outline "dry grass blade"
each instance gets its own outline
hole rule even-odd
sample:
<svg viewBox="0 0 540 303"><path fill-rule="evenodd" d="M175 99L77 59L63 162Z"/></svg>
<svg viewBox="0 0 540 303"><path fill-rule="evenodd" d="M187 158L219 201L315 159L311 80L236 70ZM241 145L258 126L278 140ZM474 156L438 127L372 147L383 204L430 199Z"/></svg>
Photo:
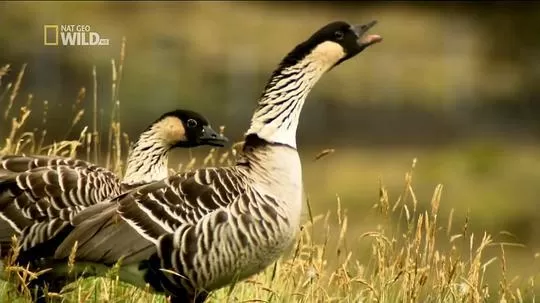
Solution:
<svg viewBox="0 0 540 303"><path fill-rule="evenodd" d="M4 76L9 72L10 68L10 64L7 64L1 67L0 68L0 82L3 77ZM0 83L1 85L1 81Z"/></svg>
<svg viewBox="0 0 540 303"><path fill-rule="evenodd" d="M26 63L22 66L21 70L18 75L12 91L9 98L9 102L6 110L4 114L4 117L6 120L12 107L15 99L17 97L22 81L25 71L26 67Z"/></svg>
<svg viewBox="0 0 540 303"><path fill-rule="evenodd" d="M335 152L335 149L324 149L315 156L314 161L317 161Z"/></svg>
<svg viewBox="0 0 540 303"><path fill-rule="evenodd" d="M94 157L93 162L98 164L99 144L98 121L98 106L97 81L97 77L96 66L94 65L92 69L93 89L93 122L92 141L94 145Z"/></svg>

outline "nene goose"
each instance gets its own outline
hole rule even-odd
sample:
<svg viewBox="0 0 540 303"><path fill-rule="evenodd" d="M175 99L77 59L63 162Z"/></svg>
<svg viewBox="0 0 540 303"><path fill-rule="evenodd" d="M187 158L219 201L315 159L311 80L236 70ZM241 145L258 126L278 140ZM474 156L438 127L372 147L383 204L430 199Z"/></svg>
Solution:
<svg viewBox="0 0 540 303"><path fill-rule="evenodd" d="M8 156L0 157L0 257L6 255L13 234L20 236L22 249L35 246L44 240L53 237L57 230L69 221L74 214L84 208L120 194L126 190L143 184L161 180L168 176L168 153L172 148L179 147L188 148L202 145L223 146L227 138L213 130L207 119L200 114L189 110L175 110L164 114L151 124L140 136L133 146L128 156L126 171L122 180L109 170L85 161L61 157L35 156Z"/></svg>
<svg viewBox="0 0 540 303"><path fill-rule="evenodd" d="M333 22L323 27L289 53L274 71L261 96L245 137L242 155L235 166L201 169L172 176L122 194L110 201L89 207L77 214L65 228L38 250L30 248L20 254L39 258L39 262L33 262L33 268L53 268L43 283L53 283L68 275L67 259L76 243L75 265L89 275L98 275L120 260L119 275L120 280L142 287L149 285L153 291L168 294L173 302L204 302L210 292L260 272L277 259L293 241L299 229L302 201L302 176L300 159L296 147L296 132L302 107L307 95L323 74L382 39L379 35L366 35L367 30L374 25L374 21L362 26L353 26L344 22Z"/></svg>

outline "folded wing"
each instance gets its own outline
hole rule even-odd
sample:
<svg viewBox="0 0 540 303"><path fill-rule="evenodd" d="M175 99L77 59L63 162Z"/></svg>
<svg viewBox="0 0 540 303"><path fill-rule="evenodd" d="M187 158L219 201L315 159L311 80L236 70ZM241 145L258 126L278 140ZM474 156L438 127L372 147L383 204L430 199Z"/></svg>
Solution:
<svg viewBox="0 0 540 303"><path fill-rule="evenodd" d="M105 204L88 207L73 217L69 233L57 248L55 258L66 258L77 240L77 257L81 260L111 264L122 258L125 263L140 261L156 251L156 245L162 236L173 233L178 229L195 224L205 216L220 208L225 207L233 201L247 189L243 185L243 176L234 168L212 168L194 171L173 176L164 180L146 185L124 194Z"/></svg>
<svg viewBox="0 0 540 303"><path fill-rule="evenodd" d="M103 168L78 160L63 158L8 156L0 159L0 170L2 174L0 178L0 238L0 243L4 249L5 244L14 233L23 239L21 243L23 247L29 247L54 236L59 229L69 222L73 215L85 207L101 202L109 197L117 195L122 192L120 181L115 174Z"/></svg>

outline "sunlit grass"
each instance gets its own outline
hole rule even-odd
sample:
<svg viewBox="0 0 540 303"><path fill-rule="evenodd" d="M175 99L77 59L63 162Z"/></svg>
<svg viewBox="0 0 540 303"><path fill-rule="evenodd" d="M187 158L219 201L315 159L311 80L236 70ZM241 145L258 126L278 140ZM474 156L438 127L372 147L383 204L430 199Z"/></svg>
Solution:
<svg viewBox="0 0 540 303"><path fill-rule="evenodd" d="M210 302L453 302L507 301L530 302L535 300L537 266L534 252L528 256L530 275L512 276L508 269L513 263L507 257L509 249L522 245L486 232L473 232L471 225L475 225L475 218L467 216L464 220L456 220L453 213L466 211L445 204L443 199L447 184L438 184L438 180L432 180L429 197L417 194L412 180L423 177L418 172L429 174L425 169L419 170L415 157L412 166L403 171L393 172L403 178L399 188L394 187L390 191L383 180L374 180L373 192L378 192L371 208L359 214L339 195L324 205L317 205L318 212L311 203L311 194L307 192L306 216L295 244L281 259L261 273L246 280L212 293ZM47 113L33 113L31 94L23 104L14 102L21 99L19 88L26 69L21 69L16 83L4 83L0 89L0 103L7 102L5 125L10 128L0 147L0 154L39 154L68 156L101 163L118 174L122 173L125 156L131 140L121 129L119 118L120 102L118 96L123 58L118 65L112 62L113 80L113 94L110 99L112 113L109 128L99 129L96 122L87 127L78 124L84 112L82 102L88 90L82 89L74 102L68 130L81 128L80 136L72 139L67 138L60 140L48 137L46 129ZM61 294L48 293L49 297L69 302L165 302L165 297L127 285L118 280L113 269L108 277L81 279L65 288ZM3 275L9 282L0 283L0 302L30 302L30 291L25 285L38 274L12 263L12 259L6 261ZM191 157L188 162L174 166L174 171L185 171L196 167L232 165L239 149L237 144L227 149L213 149L204 157ZM317 162L332 161L335 150L327 149L308 160ZM24 126L31 117L43 120L43 128L39 131L27 131ZM97 104L97 78L95 70L91 98L93 104ZM356 221L359 217L368 218L370 222L360 233ZM347 180L354 180L356 172L349 170ZM76 258L69 258L67 266L72 266L78 262ZM355 184L347 184L347 191L356 191ZM94 122L98 114L96 106L92 106ZM0 78L8 70L0 67ZM451 210L441 216L442 207ZM383 159L374 162L384 166Z"/></svg>
<svg viewBox="0 0 540 303"><path fill-rule="evenodd" d="M345 241L348 231L349 219L338 198L332 210L324 214L313 215L303 224L297 241L288 253L265 271L247 280L212 293L210 301L215 302L440 302L477 302L494 299L504 302L532 302L535 298L535 277L510 277L507 273L506 247L517 244L497 242L487 233L470 233L469 228L470 222L459 225L451 219L446 222L440 222L438 218L444 186L438 185L434 190L429 209L421 211L412 185L413 169L405 174L404 192L395 200L391 200L383 184L379 189L380 198L369 214L380 223L371 231L356 236L358 244ZM48 294L54 298L62 298L68 302L164 302L164 297L123 284L116 278L112 268L110 277L91 278L80 280L68 286L63 294ZM18 292L7 282L0 291L3 298L18 298L25 302L29 301L28 288ZM8 266L6 271L10 273L11 281L19 283L30 280L34 275L23 268ZM367 254L356 254L356 246L369 247ZM499 276L496 283L488 283L488 274ZM322 240L315 241L316 234L323 235Z"/></svg>

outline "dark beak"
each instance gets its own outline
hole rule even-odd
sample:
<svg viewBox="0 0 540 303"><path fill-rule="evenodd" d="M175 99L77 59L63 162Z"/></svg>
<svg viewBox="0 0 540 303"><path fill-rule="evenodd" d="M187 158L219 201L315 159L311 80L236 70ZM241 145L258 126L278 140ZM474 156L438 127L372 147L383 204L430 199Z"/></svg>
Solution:
<svg viewBox="0 0 540 303"><path fill-rule="evenodd" d="M209 126L204 126L203 128L203 132L199 138L200 143L206 145L222 147L228 142L228 138L218 133L213 129Z"/></svg>
<svg viewBox="0 0 540 303"><path fill-rule="evenodd" d="M375 20L363 25L354 25L352 28L353 30L356 34L358 38L358 42L360 46L366 47L368 46L379 42L382 41L382 37L379 35L366 35L367 31L375 25L377 24L377 20Z"/></svg>

